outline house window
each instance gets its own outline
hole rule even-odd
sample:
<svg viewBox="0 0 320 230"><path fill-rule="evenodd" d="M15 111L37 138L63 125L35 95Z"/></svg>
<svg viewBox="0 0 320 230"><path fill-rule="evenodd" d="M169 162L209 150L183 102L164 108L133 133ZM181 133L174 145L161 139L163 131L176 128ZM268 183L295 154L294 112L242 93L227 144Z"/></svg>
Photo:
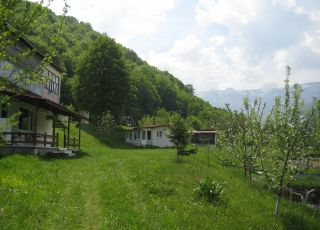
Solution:
<svg viewBox="0 0 320 230"><path fill-rule="evenodd" d="M8 116L8 109L6 105L2 105L0 108L1 113L0 114L0 118L7 118Z"/></svg>
<svg viewBox="0 0 320 230"><path fill-rule="evenodd" d="M147 140L151 140L151 131L147 131Z"/></svg>
<svg viewBox="0 0 320 230"><path fill-rule="evenodd" d="M44 70L44 75L47 79L47 81L44 85L44 87L46 90L47 88L49 92L52 92L58 95L60 90L60 78L56 75L47 69Z"/></svg>
<svg viewBox="0 0 320 230"><path fill-rule="evenodd" d="M32 130L33 120L33 113L30 111L26 109L22 108L20 108L21 116L20 114L19 121L19 129L23 130L27 130L31 131Z"/></svg>
<svg viewBox="0 0 320 230"><path fill-rule="evenodd" d="M135 131L135 135L136 139L140 140L141 138L141 132L139 131Z"/></svg>
<svg viewBox="0 0 320 230"><path fill-rule="evenodd" d="M142 131L142 140L145 140L146 138L146 131Z"/></svg>
<svg viewBox="0 0 320 230"><path fill-rule="evenodd" d="M160 138L162 137L162 131L157 131L157 137Z"/></svg>

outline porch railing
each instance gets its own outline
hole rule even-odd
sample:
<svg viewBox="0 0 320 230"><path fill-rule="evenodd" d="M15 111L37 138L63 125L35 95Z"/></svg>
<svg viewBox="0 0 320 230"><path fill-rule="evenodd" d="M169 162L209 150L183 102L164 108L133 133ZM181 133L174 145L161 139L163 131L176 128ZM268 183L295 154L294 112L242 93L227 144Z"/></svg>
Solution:
<svg viewBox="0 0 320 230"><path fill-rule="evenodd" d="M2 135L3 135L5 140L6 140L7 145L18 146L22 146L53 147L59 147L59 132L54 135L49 135L46 133L41 133L19 132L3 132ZM80 149L80 140L74 137L72 138L70 137L68 142L68 140L66 133L63 137L63 147L65 148Z"/></svg>
<svg viewBox="0 0 320 230"><path fill-rule="evenodd" d="M66 142L68 142L67 138L64 138L64 147L75 149L79 148L80 150L80 143L78 138L77 140L74 136L74 138L70 138L69 143Z"/></svg>
<svg viewBox="0 0 320 230"><path fill-rule="evenodd" d="M54 137L53 135L49 135L46 133L40 133L20 132L3 132L4 139L5 139L8 145L17 146L39 146L48 147L48 146L52 147L56 147L59 145L58 140L59 142L59 137L58 132Z"/></svg>

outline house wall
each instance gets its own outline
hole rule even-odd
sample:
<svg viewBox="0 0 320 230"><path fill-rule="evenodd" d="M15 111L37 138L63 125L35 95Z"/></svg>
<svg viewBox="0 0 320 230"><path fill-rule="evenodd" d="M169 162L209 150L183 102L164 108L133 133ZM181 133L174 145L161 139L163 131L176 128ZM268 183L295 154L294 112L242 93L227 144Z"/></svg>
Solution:
<svg viewBox="0 0 320 230"><path fill-rule="evenodd" d="M28 110L32 112L33 114L32 125L32 129L30 130L21 130L18 125L10 126L8 126L2 131L7 132L18 132L31 133L35 132L43 134L46 133L49 135L52 135L52 121L51 119L47 119L48 115L52 115L52 112L44 109L40 108L37 113L37 118L36 115L36 107L30 104L16 100L13 100L9 106L8 107L8 116L10 116L20 111L20 107ZM1 118L0 120L0 124L4 124L7 120L8 119ZM7 141L10 141L11 136L7 135L5 137ZM24 140L22 139L26 137L25 136L21 136L21 137L15 137L15 139L19 139ZM48 143L47 145L43 147L50 147ZM51 140L49 137L47 140ZM21 143L21 145L25 145L23 144ZM41 138L37 139L40 140Z"/></svg>
<svg viewBox="0 0 320 230"><path fill-rule="evenodd" d="M152 129L152 144L153 146L157 146L161 148L169 147L173 147L174 145L170 140L168 137L168 135L170 131L167 127L157 127ZM161 136L160 138L159 133L161 131ZM157 134L158 131L158 136Z"/></svg>
<svg viewBox="0 0 320 230"><path fill-rule="evenodd" d="M140 132L140 138L136 138L135 140L134 136L134 132L136 131L130 131L126 132L126 143L132 144L138 146L144 146L143 142L141 138L143 136L141 136L142 134L140 130L137 132Z"/></svg>
<svg viewBox="0 0 320 230"><path fill-rule="evenodd" d="M158 127L156 128L144 128L139 131L140 133L140 139L138 138L134 139L134 131L128 132L127 131L126 138L126 142L134 145L141 146L148 146L146 145L152 146L156 146L162 148L171 147L175 146L174 145L170 140L167 135L169 134L170 130L166 127ZM151 140L147 140L147 132L151 130ZM142 132L145 132L145 139L142 139ZM160 130L162 134L160 138L159 134ZM158 136L157 134L158 131ZM131 134L131 139L130 137Z"/></svg>
<svg viewBox="0 0 320 230"><path fill-rule="evenodd" d="M48 135L52 135L52 129L53 123L52 119L48 119L48 117L52 116L52 113L53 112L42 109L40 109L38 110L37 121L37 133L47 133Z"/></svg>
<svg viewBox="0 0 320 230"><path fill-rule="evenodd" d="M42 97L50 100L56 103L60 103L61 79L61 74L59 70L53 65L49 65L45 68L48 70L59 78L57 81L59 86L58 88L58 92L53 92L46 88L45 84L39 83L34 84L30 84L26 86L18 82L17 85L24 88L29 91ZM16 77L20 67L11 67L12 65L7 61L0 61L0 77L5 77L9 80L13 81ZM15 57L20 55L28 49L28 47L25 42L21 41L17 41L13 46L7 47L8 54ZM36 68L39 66L43 58L37 53L29 57L25 60L23 64L26 64L31 67ZM48 78L48 82L53 79ZM44 76L45 76L46 71L45 69Z"/></svg>

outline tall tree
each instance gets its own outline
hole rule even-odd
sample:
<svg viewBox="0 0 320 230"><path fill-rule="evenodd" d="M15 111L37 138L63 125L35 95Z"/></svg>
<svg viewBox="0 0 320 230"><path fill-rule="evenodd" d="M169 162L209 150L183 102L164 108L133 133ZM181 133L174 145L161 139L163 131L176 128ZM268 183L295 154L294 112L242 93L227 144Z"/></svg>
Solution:
<svg viewBox="0 0 320 230"><path fill-rule="evenodd" d="M78 80L75 86L75 93L78 105L82 108L88 110L94 119L105 112L109 111L114 115L118 116L127 98L129 87L129 75L121 52L114 40L105 36L100 36L90 47L88 51L84 53L78 65L76 72Z"/></svg>
<svg viewBox="0 0 320 230"><path fill-rule="evenodd" d="M228 128L223 131L219 140L219 145L223 150L220 158L223 163L230 166L242 168L244 172L244 178L252 181L252 174L263 171L263 162L265 158L265 151L263 147L268 141L270 136L267 130L268 130L269 118L264 122L262 122L263 115L265 106L260 99L255 99L253 105L252 105L247 97L243 99L244 110L240 112L232 111L228 105L227 106L229 115L228 120Z"/></svg>
<svg viewBox="0 0 320 230"><path fill-rule="evenodd" d="M169 135L170 140L171 138L172 143L174 143L176 147L177 151L177 163L179 160L179 154L180 152L185 150L186 146L189 144L190 140L190 133L187 126L185 121L181 116L177 116L174 120L170 126L171 133Z"/></svg>
<svg viewBox="0 0 320 230"><path fill-rule="evenodd" d="M307 156L306 155L312 148L314 139L306 143L306 137L312 137L311 133L315 132L316 127L312 127L314 116L305 115L302 109L303 103L301 97L302 87L296 83L292 92L290 92L289 79L291 69L288 65L287 70L287 77L285 81L285 91L284 100L283 104L278 96L273 109L274 111L274 116L272 117L270 130L272 134L270 146L273 148L268 153L267 162L265 162L265 176L270 185L277 192L277 199L274 213L276 216L279 212L282 193L284 188L295 179L297 175L305 169L307 161L303 159Z"/></svg>

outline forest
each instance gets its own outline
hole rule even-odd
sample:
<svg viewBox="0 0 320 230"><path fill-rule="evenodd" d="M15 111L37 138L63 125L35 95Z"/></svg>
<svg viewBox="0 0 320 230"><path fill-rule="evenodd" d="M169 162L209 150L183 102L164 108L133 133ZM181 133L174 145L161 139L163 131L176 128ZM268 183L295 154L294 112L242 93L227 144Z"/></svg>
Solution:
<svg viewBox="0 0 320 230"><path fill-rule="evenodd" d="M207 102L194 95L193 85L183 83L167 71L160 70L144 61L132 50L118 43L106 34L101 34L93 30L89 23L80 22L75 18L70 16L56 16L50 9L36 21L35 28L28 34L28 38L43 52L48 52L47 47L50 47L50 35L56 33L61 26L61 36L56 40L54 46L58 48L55 60L65 71L61 91L61 103L76 108L87 110L93 119L100 116L104 113L109 112L119 121L122 116L131 116L137 121L146 116L151 117L161 113L161 109L171 113L175 113L187 118L191 127L196 128L216 128L223 125L223 115L227 113L222 109L214 108ZM62 28L60 21L64 17Z"/></svg>

